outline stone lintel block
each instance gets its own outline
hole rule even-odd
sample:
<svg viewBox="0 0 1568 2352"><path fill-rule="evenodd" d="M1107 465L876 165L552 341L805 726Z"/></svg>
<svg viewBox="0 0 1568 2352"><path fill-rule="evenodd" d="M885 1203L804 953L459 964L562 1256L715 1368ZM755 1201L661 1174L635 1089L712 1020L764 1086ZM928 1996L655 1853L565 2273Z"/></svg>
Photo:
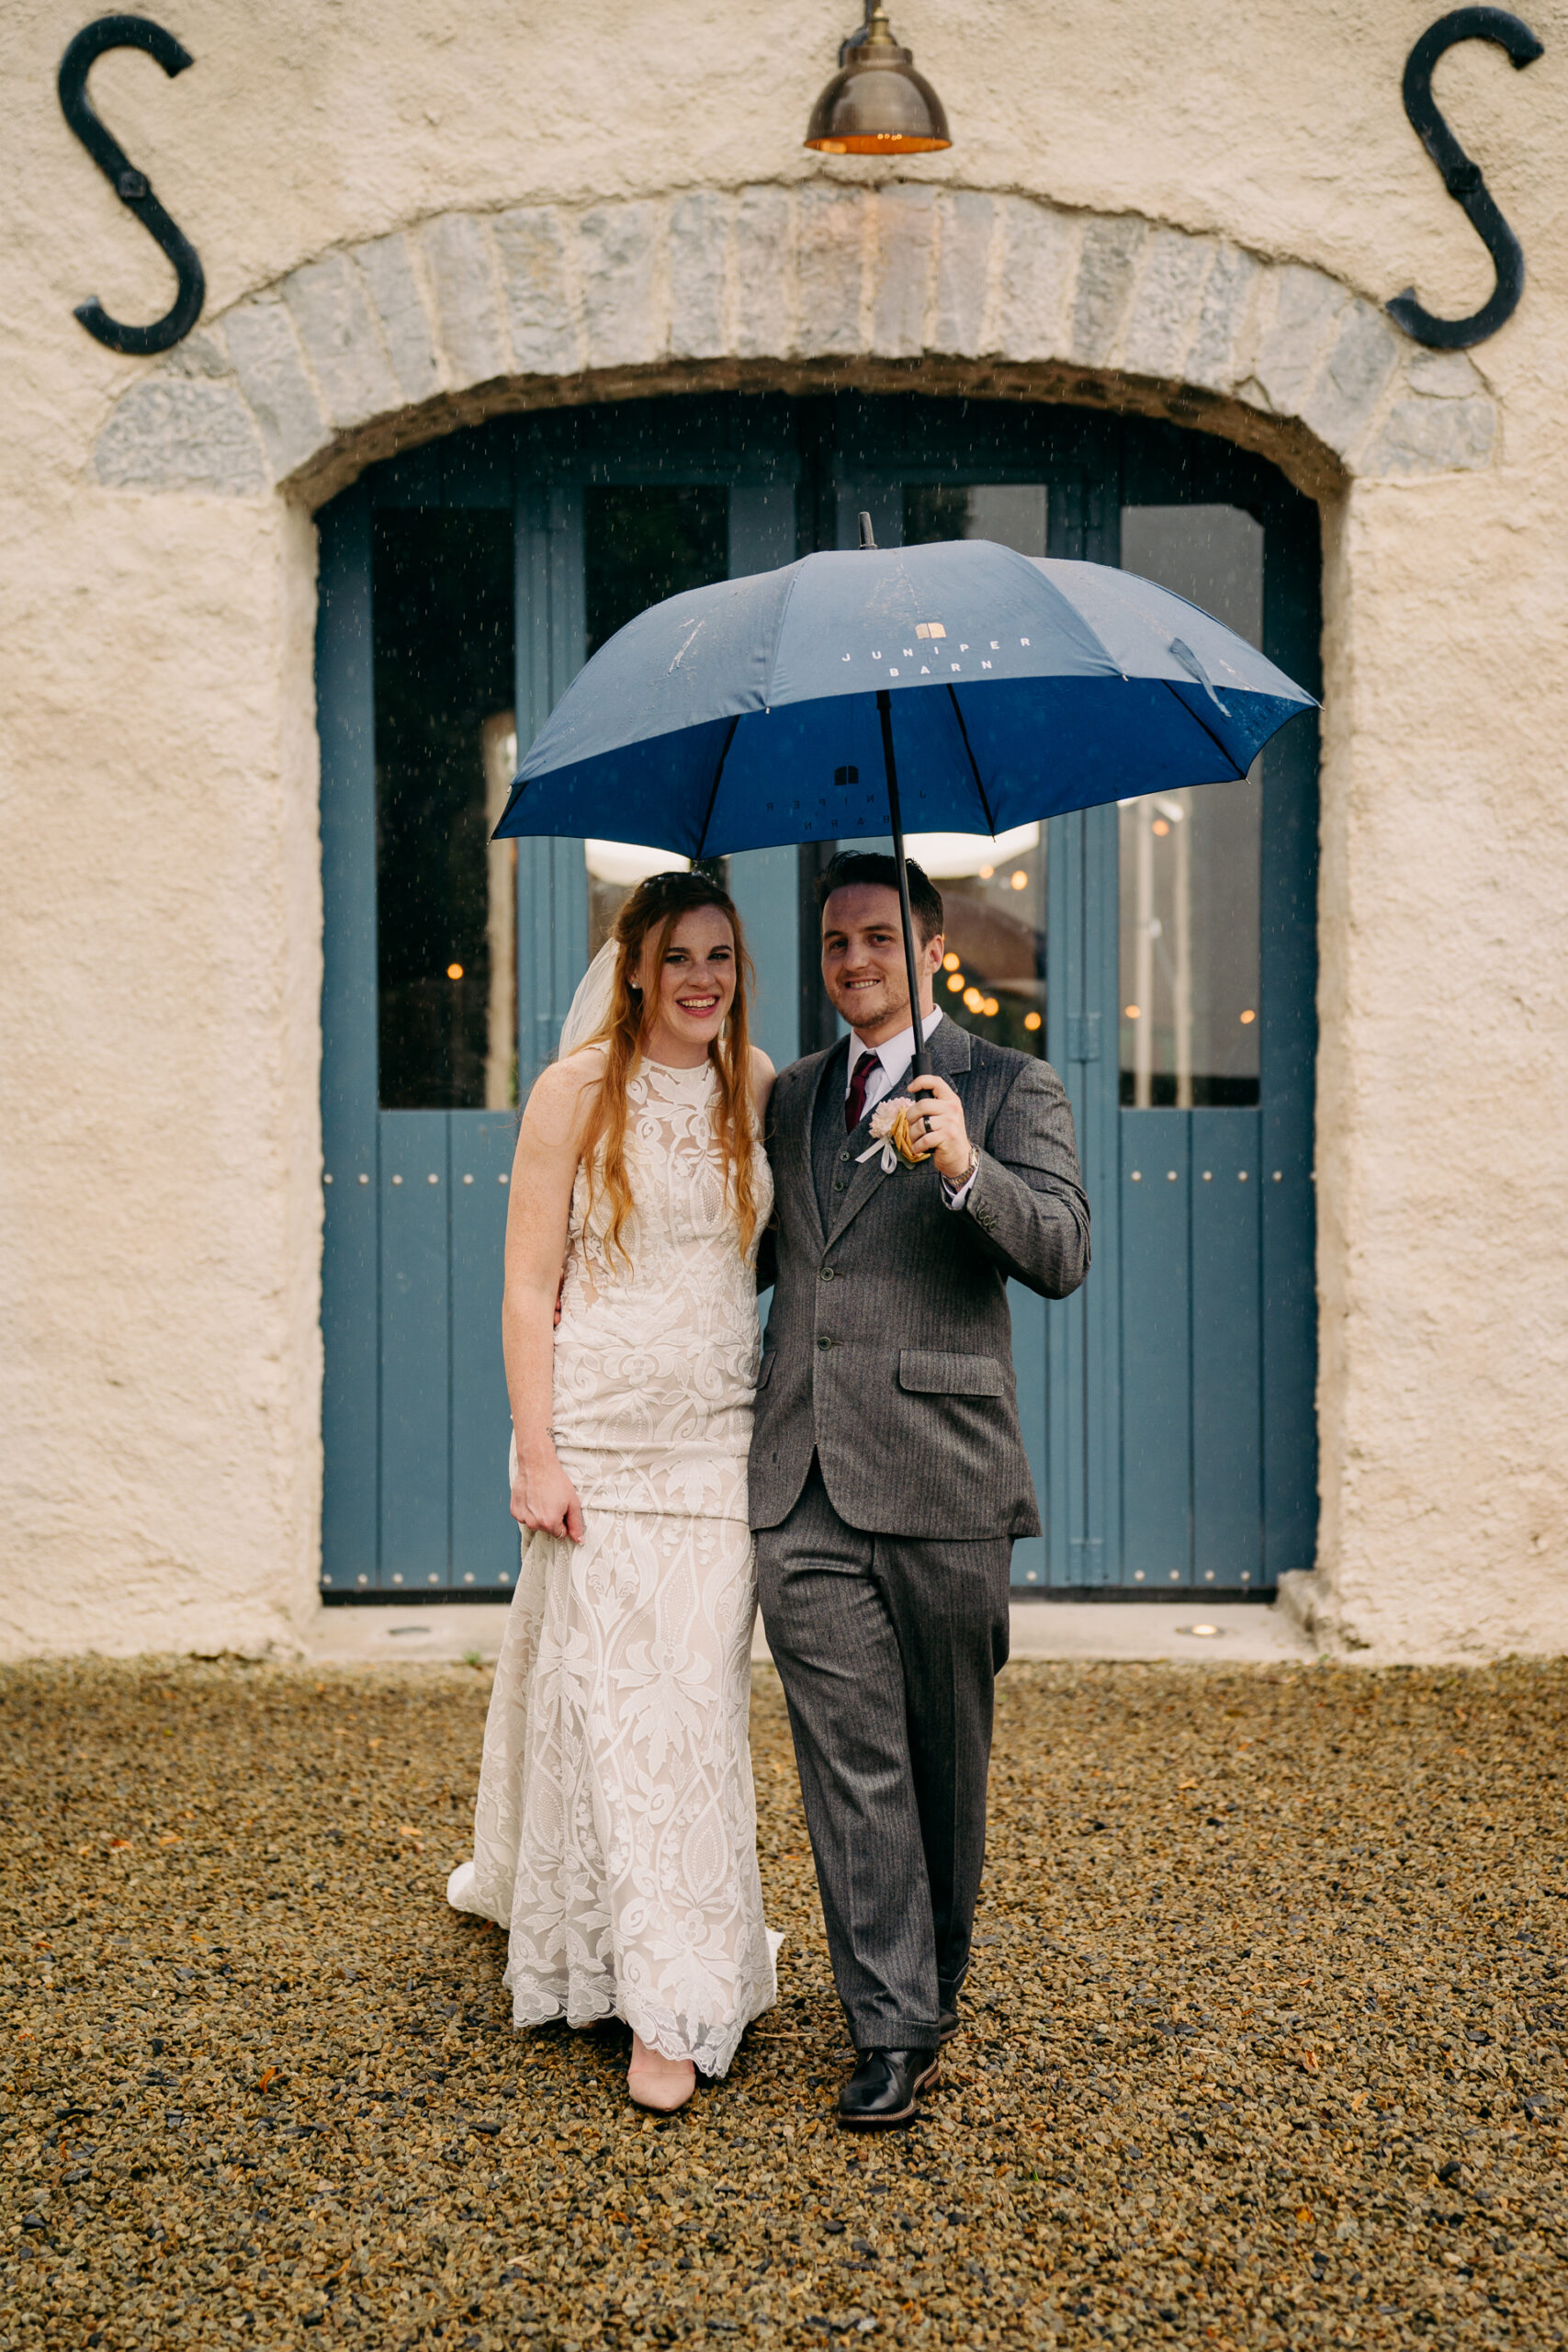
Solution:
<svg viewBox="0 0 1568 2352"><path fill-rule="evenodd" d="M942 194L939 207L939 245L935 310L931 339L933 349L955 355L978 356L983 348L997 209L991 197L965 189Z"/></svg>
<svg viewBox="0 0 1568 2352"><path fill-rule="evenodd" d="M1108 361L1118 341L1149 224L1142 217L1129 215L1091 220L1085 229L1074 301L1070 356L1080 364L1099 366Z"/></svg>
<svg viewBox="0 0 1568 2352"><path fill-rule="evenodd" d="M1396 401L1359 470L1371 477L1483 469L1491 462L1496 425L1495 405L1486 396L1460 400L1416 395Z"/></svg>
<svg viewBox="0 0 1568 2352"><path fill-rule="evenodd" d="M861 312L867 212L867 198L857 188L808 184L798 194L796 220L796 262L798 279L798 316L794 347L806 354L852 354L863 348Z"/></svg>
<svg viewBox="0 0 1568 2352"><path fill-rule="evenodd" d="M1208 389L1224 391L1234 390L1247 373L1250 340L1249 327L1253 307L1266 274L1257 259L1234 245L1220 243L1203 288L1196 335L1183 366L1186 379Z"/></svg>
<svg viewBox="0 0 1568 2352"><path fill-rule="evenodd" d="M726 353L727 280L730 209L729 198L716 191L693 190L677 197L671 209L669 234L669 259L671 302L670 351L676 356L705 357Z"/></svg>
<svg viewBox="0 0 1568 2352"><path fill-rule="evenodd" d="M1182 375L1187 355L1198 334L1203 291L1217 250L1213 241L1158 226L1149 232L1132 305L1122 336L1122 364L1132 373L1172 380Z"/></svg>
<svg viewBox="0 0 1568 2352"><path fill-rule="evenodd" d="M492 228L501 270L512 352L516 368L527 374L577 374L586 364L586 351L571 286L568 226L556 207L522 207L497 216Z"/></svg>
<svg viewBox="0 0 1568 2352"><path fill-rule="evenodd" d="M790 195L783 188L763 186L743 188L737 203L734 229L736 322L735 349L739 357L776 356L791 348L790 310L793 288Z"/></svg>
<svg viewBox="0 0 1568 2352"><path fill-rule="evenodd" d="M231 496L256 496L270 488L271 475L257 423L235 384L179 376L170 372L155 376L132 388L118 403L94 445L94 467L98 481L111 487L149 492L193 492Z"/></svg>
<svg viewBox="0 0 1568 2352"><path fill-rule="evenodd" d="M162 360L157 371L160 376L216 379L233 377L233 368L228 354L215 334L199 329L191 334Z"/></svg>
<svg viewBox="0 0 1568 2352"><path fill-rule="evenodd" d="M1079 255L1080 228L1070 217L1028 198L1009 197L1000 200L1000 276L994 332L987 339L1001 356L1021 361L1065 357L1068 335L1069 300Z"/></svg>
<svg viewBox="0 0 1568 2352"><path fill-rule="evenodd" d="M1405 379L1412 390L1432 397L1466 398L1485 394L1486 387L1481 373L1466 352L1433 350L1411 342L1401 331L1392 329L1404 354Z"/></svg>
<svg viewBox="0 0 1568 2352"><path fill-rule="evenodd" d="M876 256L874 282L873 349L880 357L916 356L924 349L936 235L936 191L929 187L914 185L895 186L883 189L873 200Z"/></svg>
<svg viewBox="0 0 1568 2352"><path fill-rule="evenodd" d="M420 246L434 300L438 330L450 383L459 389L508 374L511 363L502 333L494 263L484 222L465 214L447 214L430 221L423 231Z"/></svg>
<svg viewBox="0 0 1568 2352"><path fill-rule="evenodd" d="M650 200L602 204L582 216L578 225L578 252L590 366L602 367L645 363L660 355L668 346L668 321L658 281L658 233L662 224L662 208Z"/></svg>
<svg viewBox="0 0 1568 2352"><path fill-rule="evenodd" d="M342 430L400 405L400 394L374 319L364 279L343 254L333 254L294 271L283 281L282 293L291 312L333 426Z"/></svg>
<svg viewBox="0 0 1568 2352"><path fill-rule="evenodd" d="M275 476L285 476L311 457L328 438L328 427L321 414L289 311L276 297L264 297L239 304L224 320L225 338L243 390L259 427Z"/></svg>
<svg viewBox="0 0 1568 2352"><path fill-rule="evenodd" d="M1344 457L1360 439L1402 362L1402 338L1380 309L1363 300L1352 299L1344 311L1325 366L1299 410L1303 421L1327 446Z"/></svg>
<svg viewBox="0 0 1568 2352"><path fill-rule="evenodd" d="M1273 312L1265 321L1251 370L1277 413L1300 413L1348 296L1344 288L1323 272L1296 263L1272 271Z"/></svg>
<svg viewBox="0 0 1568 2352"><path fill-rule="evenodd" d="M423 401L442 388L442 369L434 333L407 237L395 233L356 247L354 257L367 285L397 381L406 401Z"/></svg>

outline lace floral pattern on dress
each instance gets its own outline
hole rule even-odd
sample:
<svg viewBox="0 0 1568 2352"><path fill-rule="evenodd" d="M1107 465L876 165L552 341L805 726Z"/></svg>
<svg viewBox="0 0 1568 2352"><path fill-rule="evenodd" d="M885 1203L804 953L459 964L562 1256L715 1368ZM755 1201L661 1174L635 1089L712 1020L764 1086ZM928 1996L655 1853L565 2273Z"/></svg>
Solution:
<svg viewBox="0 0 1568 2352"><path fill-rule="evenodd" d="M722 2075L748 2023L775 2000L773 1943L763 1925L748 1740L750 1656L756 1589L745 1485L759 1344L753 1249L744 1260L711 1125L715 1073L644 1063L628 1085L627 1166L636 1210L625 1238L631 1268L606 1246L609 1207L581 1170L574 1188L560 1323L555 1336L553 1416L558 1452L584 1504L582 1544L526 1533L486 1726L472 1860L452 1874L448 1899L509 1928L508 1983L519 2028L563 2017L575 2027L615 2013L663 2054ZM760 1235L773 1198L765 1157L753 1146Z"/></svg>

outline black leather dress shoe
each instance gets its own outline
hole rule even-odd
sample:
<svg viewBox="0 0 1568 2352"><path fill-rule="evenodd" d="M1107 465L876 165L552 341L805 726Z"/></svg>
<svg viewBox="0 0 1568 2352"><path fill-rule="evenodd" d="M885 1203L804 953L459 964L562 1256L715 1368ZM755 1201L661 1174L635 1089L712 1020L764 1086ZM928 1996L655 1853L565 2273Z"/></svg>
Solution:
<svg viewBox="0 0 1568 2352"><path fill-rule="evenodd" d="M840 2122L852 2128L885 2128L907 2124L916 2114L918 2095L936 2075L939 2055L931 2050L870 2049L861 2052L854 2072L841 2089L837 2105Z"/></svg>
<svg viewBox="0 0 1568 2352"><path fill-rule="evenodd" d="M939 2044L945 2044L953 2039L961 2029L962 2019L956 2007L942 2007L939 2010L938 2030Z"/></svg>

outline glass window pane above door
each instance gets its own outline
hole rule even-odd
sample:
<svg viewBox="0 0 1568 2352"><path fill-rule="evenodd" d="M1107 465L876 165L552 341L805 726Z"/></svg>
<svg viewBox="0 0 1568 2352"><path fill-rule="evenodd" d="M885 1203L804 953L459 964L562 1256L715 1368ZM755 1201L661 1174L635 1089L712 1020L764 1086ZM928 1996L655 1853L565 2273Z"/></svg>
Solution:
<svg viewBox="0 0 1568 2352"><path fill-rule="evenodd" d="M904 489L904 544L912 545L958 538L989 539L1033 558L1046 555L1047 486L1043 483L908 484Z"/></svg>
<svg viewBox="0 0 1568 2352"><path fill-rule="evenodd" d="M1128 1108L1249 1106L1259 1101L1261 798L1258 767L1246 778L1124 801L1120 811L1120 1098ZM1122 514L1122 566L1188 598L1252 643L1262 644L1264 530L1249 513L1229 504L1125 506Z"/></svg>
<svg viewBox="0 0 1568 2352"><path fill-rule="evenodd" d="M379 1102L387 1109L483 1109L513 1101L514 967L513 853L487 847L514 759L512 517L502 510L386 508L374 514L373 561Z"/></svg>
<svg viewBox="0 0 1568 2352"><path fill-rule="evenodd" d="M585 493L583 515L588 655L592 654L639 612L671 595L727 579L729 569L729 491L723 486L655 484L590 488ZM585 844L589 896L589 956L595 955L609 936L621 906L636 883L649 874L688 866L689 860L659 848L621 842L592 841Z"/></svg>
<svg viewBox="0 0 1568 2352"><path fill-rule="evenodd" d="M1119 814L1121 1102L1134 1108L1256 1105L1259 1099L1259 957L1260 797L1256 771L1246 779L1162 793L1122 804Z"/></svg>
<svg viewBox="0 0 1568 2352"><path fill-rule="evenodd" d="M584 557L589 656L645 607L682 592L724 580L728 574L728 491L723 487L633 484L587 489L584 503Z"/></svg>
<svg viewBox="0 0 1568 2352"><path fill-rule="evenodd" d="M1250 514L1234 505L1195 504L1127 506L1122 510L1121 567L1184 596L1258 648L1262 649L1264 530Z"/></svg>
<svg viewBox="0 0 1568 2352"><path fill-rule="evenodd" d="M996 1043L1043 1057L1045 1031L1045 910L1046 828L1031 822L997 836L942 833L908 835L907 852L929 875L944 899L945 960L935 984L936 1002L962 1026Z"/></svg>

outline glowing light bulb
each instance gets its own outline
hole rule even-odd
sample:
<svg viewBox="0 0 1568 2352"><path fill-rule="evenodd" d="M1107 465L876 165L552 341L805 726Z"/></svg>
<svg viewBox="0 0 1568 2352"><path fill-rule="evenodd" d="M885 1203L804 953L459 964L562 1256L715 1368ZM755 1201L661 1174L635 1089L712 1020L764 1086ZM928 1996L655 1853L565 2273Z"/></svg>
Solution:
<svg viewBox="0 0 1568 2352"><path fill-rule="evenodd" d="M987 996L983 1001L982 1010L986 1017L995 1018L999 1009L998 1001L994 997Z"/></svg>
<svg viewBox="0 0 1568 2352"><path fill-rule="evenodd" d="M1039 1031L1042 1026L1042 1015L1037 1012L1032 1011L1025 1015L1023 1025L1026 1031L1032 1033Z"/></svg>
<svg viewBox="0 0 1568 2352"><path fill-rule="evenodd" d="M1156 837L1164 837L1169 834L1171 829L1168 820L1162 817L1154 820L1152 829Z"/></svg>
<svg viewBox="0 0 1568 2352"><path fill-rule="evenodd" d="M943 969L950 974L960 970L961 959L957 953L950 950L943 956Z"/></svg>
<svg viewBox="0 0 1568 2352"><path fill-rule="evenodd" d="M1130 1021L1135 1021L1141 1017L1140 1009L1136 1004L1128 1004L1124 1009L1124 1017Z"/></svg>
<svg viewBox="0 0 1568 2352"><path fill-rule="evenodd" d="M973 1013L978 1013L982 1012L985 1001L979 989L972 986L964 989L963 999L965 1007Z"/></svg>
<svg viewBox="0 0 1568 2352"><path fill-rule="evenodd" d="M955 993L961 993L966 985L961 969L947 972L946 984L949 990Z"/></svg>
<svg viewBox="0 0 1568 2352"><path fill-rule="evenodd" d="M978 879L988 880L993 877L995 870L994 866L989 865L982 865L978 869Z"/></svg>
<svg viewBox="0 0 1568 2352"><path fill-rule="evenodd" d="M1013 872L1010 878L1011 889L1021 891L1028 887L1029 876L1025 870L1018 869Z"/></svg>
<svg viewBox="0 0 1568 2352"><path fill-rule="evenodd" d="M1240 1015L1240 1021L1243 1025L1250 1025L1256 1019L1257 1015L1254 1010L1248 1009L1243 1011Z"/></svg>
<svg viewBox="0 0 1568 2352"><path fill-rule="evenodd" d="M464 976L464 966L458 962L452 962L446 968L446 977L453 980L460 980Z"/></svg>

